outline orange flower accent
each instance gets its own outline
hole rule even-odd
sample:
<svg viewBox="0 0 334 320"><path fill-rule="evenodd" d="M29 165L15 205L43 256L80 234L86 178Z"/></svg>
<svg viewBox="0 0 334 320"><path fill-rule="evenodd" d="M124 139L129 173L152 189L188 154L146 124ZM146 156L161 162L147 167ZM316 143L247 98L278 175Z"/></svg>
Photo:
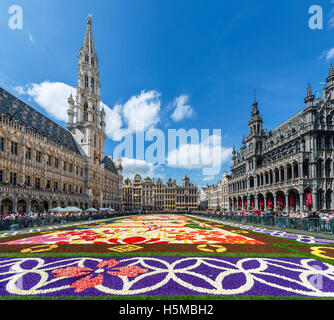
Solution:
<svg viewBox="0 0 334 320"><path fill-rule="evenodd" d="M66 267L68 268L54 270L51 272L55 274L54 276L58 278L59 277L65 277L65 278L81 276L82 275L86 275L86 272L90 271L93 269L82 267Z"/></svg>
<svg viewBox="0 0 334 320"><path fill-rule="evenodd" d="M56 278L69 278L81 276L86 276L83 278L79 279L73 283L70 288L75 289L74 292L79 293L89 288L94 288L97 286L102 284L104 280L103 274L107 274L115 276L124 277L135 277L142 273L148 272L148 270L137 266L133 266L115 267L121 263L115 259L111 259L102 261L97 264L97 269L95 270L91 268L83 267L69 267L61 269L53 270L52 272Z"/></svg>
<svg viewBox="0 0 334 320"><path fill-rule="evenodd" d="M87 289L88 288L94 288L97 286L102 284L104 280L104 277L101 275L99 275L93 278L92 279L93 275L90 275L86 277L78 280L71 285L71 289L75 289L74 292L79 293Z"/></svg>

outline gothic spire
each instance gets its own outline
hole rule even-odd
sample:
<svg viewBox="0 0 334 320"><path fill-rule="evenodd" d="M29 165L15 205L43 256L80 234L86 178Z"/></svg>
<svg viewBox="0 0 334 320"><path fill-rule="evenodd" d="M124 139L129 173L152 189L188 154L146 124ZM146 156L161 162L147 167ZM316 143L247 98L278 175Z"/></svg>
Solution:
<svg viewBox="0 0 334 320"><path fill-rule="evenodd" d="M308 107L312 106L313 102L315 98L315 97L312 92L312 89L310 84L309 82L307 89L307 95L304 101L307 106Z"/></svg>
<svg viewBox="0 0 334 320"><path fill-rule="evenodd" d="M103 158L105 154L105 129L106 125L105 120L105 112L101 110L100 83L100 77L98 69L98 59L95 51L92 28L92 19L90 14L88 17L85 36L83 44L79 52L78 73L78 82L76 92L76 97L75 106L73 103L73 97L69 99L69 128L71 129L76 140L88 157L94 162L98 157Z"/></svg>
<svg viewBox="0 0 334 320"><path fill-rule="evenodd" d="M256 96L256 89L254 89L254 99L252 113L252 118L259 116L260 114L258 107L258 104Z"/></svg>
<svg viewBox="0 0 334 320"><path fill-rule="evenodd" d="M327 79L328 87L328 89L332 90L334 87L334 69L332 64L331 63L329 71L329 75Z"/></svg>
<svg viewBox="0 0 334 320"><path fill-rule="evenodd" d="M91 54L95 53L94 40L93 41L92 26L92 17L93 16L89 15L87 21L87 25L86 32L83 45L82 48L82 50L84 50Z"/></svg>
<svg viewBox="0 0 334 320"><path fill-rule="evenodd" d="M312 95L312 91L310 83L308 84L307 93L307 97L313 96Z"/></svg>

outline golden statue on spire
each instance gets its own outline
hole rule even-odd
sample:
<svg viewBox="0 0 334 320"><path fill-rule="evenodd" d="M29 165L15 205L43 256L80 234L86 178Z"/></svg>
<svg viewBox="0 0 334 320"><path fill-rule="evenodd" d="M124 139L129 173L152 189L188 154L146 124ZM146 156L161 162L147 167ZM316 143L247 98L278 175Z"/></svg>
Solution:
<svg viewBox="0 0 334 320"><path fill-rule="evenodd" d="M90 14L89 13L88 18L87 24L91 24L92 15Z"/></svg>

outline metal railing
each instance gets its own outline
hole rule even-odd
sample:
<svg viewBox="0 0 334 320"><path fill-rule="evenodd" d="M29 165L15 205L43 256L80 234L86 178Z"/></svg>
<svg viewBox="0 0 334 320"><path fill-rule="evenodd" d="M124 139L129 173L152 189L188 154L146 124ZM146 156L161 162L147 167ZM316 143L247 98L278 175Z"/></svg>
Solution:
<svg viewBox="0 0 334 320"><path fill-rule="evenodd" d="M50 216L45 215L36 217L30 216L19 216L14 219L0 219L0 231L13 230L17 230L29 228L38 227L58 225L65 225L70 223L81 222L96 220L110 219L112 218L132 215L135 213L118 213L120 212L109 214L111 213L95 213L80 215L56 216Z"/></svg>
<svg viewBox="0 0 334 320"><path fill-rule="evenodd" d="M196 214L203 217L211 218L220 219L224 221L231 221L237 223L246 224L261 225L270 227L274 227L280 229L292 229L296 230L313 232L318 233L323 233L334 234L334 220L326 220L318 218L294 218L278 216L246 216L231 214L227 215L208 213L210 214L200 213Z"/></svg>

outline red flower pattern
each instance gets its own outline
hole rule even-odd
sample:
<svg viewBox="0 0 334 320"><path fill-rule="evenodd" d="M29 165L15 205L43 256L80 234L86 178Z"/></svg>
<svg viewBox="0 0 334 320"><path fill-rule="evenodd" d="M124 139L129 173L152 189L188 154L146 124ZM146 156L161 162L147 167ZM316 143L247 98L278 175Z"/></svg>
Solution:
<svg viewBox="0 0 334 320"><path fill-rule="evenodd" d="M94 288L97 286L102 284L104 280L104 273L115 276L124 277L135 277L142 273L148 272L148 270L137 266L132 266L116 267L121 263L114 259L101 261L97 265L97 269L95 270L91 268L83 267L68 267L66 268L53 270L52 272L56 278L72 278L81 276L85 276L72 283L71 288L76 290L73 292L79 293L89 288Z"/></svg>

